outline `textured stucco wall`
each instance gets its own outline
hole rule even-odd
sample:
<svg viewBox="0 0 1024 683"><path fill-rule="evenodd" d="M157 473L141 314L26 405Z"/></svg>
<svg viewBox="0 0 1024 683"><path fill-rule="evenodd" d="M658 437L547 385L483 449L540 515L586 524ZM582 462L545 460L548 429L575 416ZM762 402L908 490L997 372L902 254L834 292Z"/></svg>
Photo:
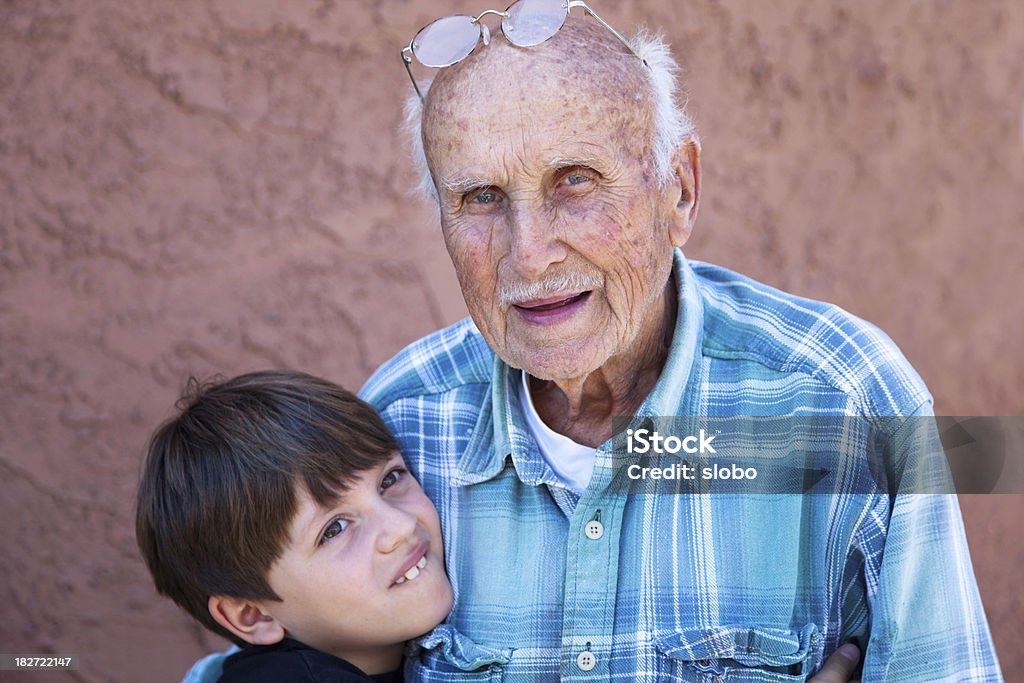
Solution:
<svg viewBox="0 0 1024 683"><path fill-rule="evenodd" d="M409 196L414 177L397 130L407 80L397 52L417 28L440 14L483 6L452 2L211 0L155 2L1 0L0 10L0 652L72 652L83 656L79 673L34 675L26 681L174 681L197 655L222 646L154 592L135 549L131 512L142 449L150 430L167 415L188 374L231 373L274 366L306 369L357 387L375 367L409 341L462 316L465 311L430 209ZM885 328L926 378L944 414L1022 414L1024 310L1024 4L1016 0L846 3L724 0L595 2L613 24L628 31L642 23L663 30L687 69L684 77L704 147L704 202L689 256L717 262L802 295L833 301ZM1019 580L1024 558L1017 522L1024 510L1020 496L963 499L978 578L1009 680L1024 665Z"/></svg>

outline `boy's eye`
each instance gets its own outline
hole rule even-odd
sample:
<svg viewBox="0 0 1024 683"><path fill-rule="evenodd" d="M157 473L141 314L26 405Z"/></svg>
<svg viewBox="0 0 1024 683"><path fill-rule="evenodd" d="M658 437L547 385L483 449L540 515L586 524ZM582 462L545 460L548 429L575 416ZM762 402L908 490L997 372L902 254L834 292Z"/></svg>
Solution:
<svg viewBox="0 0 1024 683"><path fill-rule="evenodd" d="M408 471L404 468L399 467L388 472L383 478L380 485L381 490L385 490L397 484Z"/></svg>
<svg viewBox="0 0 1024 683"><path fill-rule="evenodd" d="M321 544L332 539L344 531L347 527L349 523L347 520L341 519L336 519L325 527L320 540Z"/></svg>

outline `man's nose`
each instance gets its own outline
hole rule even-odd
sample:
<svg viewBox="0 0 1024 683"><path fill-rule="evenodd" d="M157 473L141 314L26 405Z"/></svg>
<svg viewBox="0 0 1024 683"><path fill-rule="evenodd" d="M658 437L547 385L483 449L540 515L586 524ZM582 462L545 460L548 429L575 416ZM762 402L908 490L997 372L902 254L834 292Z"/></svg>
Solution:
<svg viewBox="0 0 1024 683"><path fill-rule="evenodd" d="M417 523L416 516L400 507L381 499L378 509L378 519L379 525L376 540L377 551L384 553L389 553L404 546L414 536Z"/></svg>
<svg viewBox="0 0 1024 683"><path fill-rule="evenodd" d="M539 206L532 202L522 201L516 205L510 213L510 253L511 265L518 274L524 278L535 278L543 275L551 264L563 261L567 255L567 249L554 226L551 216Z"/></svg>

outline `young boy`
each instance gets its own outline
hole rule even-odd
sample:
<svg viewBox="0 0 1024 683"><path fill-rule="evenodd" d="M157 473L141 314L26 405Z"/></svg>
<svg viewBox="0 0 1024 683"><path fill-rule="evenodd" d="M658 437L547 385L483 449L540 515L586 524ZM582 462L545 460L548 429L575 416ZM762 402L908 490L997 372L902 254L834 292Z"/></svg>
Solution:
<svg viewBox="0 0 1024 683"><path fill-rule="evenodd" d="M348 391L326 381L295 372L259 372L203 387L191 382L189 392L177 404L182 413L154 433L137 496L137 541L160 593L171 598L205 626L243 647L225 661L221 682L400 681L403 643L432 629L445 618L452 606L452 591L444 570L441 535L436 510L404 465L396 443L375 411Z"/></svg>

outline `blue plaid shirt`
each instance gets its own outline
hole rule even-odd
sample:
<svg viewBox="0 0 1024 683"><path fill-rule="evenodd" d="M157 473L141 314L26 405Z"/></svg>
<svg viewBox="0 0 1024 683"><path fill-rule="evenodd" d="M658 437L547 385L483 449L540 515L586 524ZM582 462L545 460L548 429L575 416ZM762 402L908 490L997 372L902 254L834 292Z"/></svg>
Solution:
<svg viewBox="0 0 1024 683"><path fill-rule="evenodd" d="M406 678L425 681L790 681L806 679L841 643L854 638L865 648L864 681L1002 680L975 582L956 496L846 493L830 495L632 495L610 484L616 469L609 442L598 448L593 478L582 497L560 487L530 435L517 394L521 374L498 359L470 320L465 320L412 344L376 372L361 393L383 413L411 467L439 510L455 601L449 620L410 647ZM677 250L673 267L679 307L672 345L661 376L637 415L753 416L850 415L865 417L931 415L932 399L918 376L883 332L835 307L791 296L716 266L687 261Z"/></svg>

